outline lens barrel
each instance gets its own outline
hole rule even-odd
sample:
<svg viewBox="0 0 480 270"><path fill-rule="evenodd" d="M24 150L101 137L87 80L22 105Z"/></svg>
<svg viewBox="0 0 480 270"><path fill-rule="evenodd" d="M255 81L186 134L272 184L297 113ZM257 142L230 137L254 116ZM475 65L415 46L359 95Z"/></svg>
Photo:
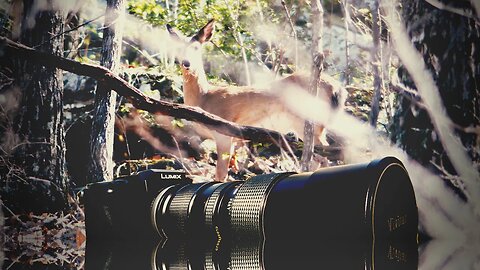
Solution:
<svg viewBox="0 0 480 270"><path fill-rule="evenodd" d="M397 158L388 157L365 164L331 167L314 172L297 174L287 173L258 175L244 182L240 181L225 183L210 182L187 185L177 189L173 188L159 194L152 205L152 222L154 227L166 237L219 239L234 236L239 239L249 239L256 238L267 239L266 244L274 245L278 242L296 244L315 243L319 241L352 241L356 240L372 242L376 239L417 239L418 215L414 192L408 174L403 165Z"/></svg>

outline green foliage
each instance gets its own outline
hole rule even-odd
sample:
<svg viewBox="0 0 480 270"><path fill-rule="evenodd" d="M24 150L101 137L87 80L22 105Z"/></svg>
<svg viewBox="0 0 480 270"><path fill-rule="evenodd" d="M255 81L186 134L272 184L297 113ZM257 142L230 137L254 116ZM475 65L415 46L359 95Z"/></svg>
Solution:
<svg viewBox="0 0 480 270"><path fill-rule="evenodd" d="M9 16L7 11L0 8L0 35L5 36L9 36L11 32L12 22L11 18Z"/></svg>
<svg viewBox="0 0 480 270"><path fill-rule="evenodd" d="M276 24L286 20L280 18L284 14L281 10L272 8L272 1L262 0L255 1L217 0L209 0L205 1L195 0L178 0L178 6L175 6L175 1L159 1L149 0L133 1L128 2L128 12L140 18L153 25L162 26L169 23L183 33L188 36L195 34L209 19L215 19L216 23L216 29L212 41L214 45L207 48L206 54L218 54L222 53L224 58L226 56L229 63L242 61L242 42L246 53L246 57L248 61L258 61L258 59L264 59L268 55L279 52L273 50L269 51L259 50L259 41L254 36L252 26L257 23L260 16L267 22ZM213 73L217 73L225 67L219 65ZM290 68L287 64L280 67L285 70Z"/></svg>
<svg viewBox="0 0 480 270"><path fill-rule="evenodd" d="M128 8L129 12L138 16L152 24L162 24L164 21L164 19L167 15L167 10L160 5L154 0L132 0L128 2Z"/></svg>

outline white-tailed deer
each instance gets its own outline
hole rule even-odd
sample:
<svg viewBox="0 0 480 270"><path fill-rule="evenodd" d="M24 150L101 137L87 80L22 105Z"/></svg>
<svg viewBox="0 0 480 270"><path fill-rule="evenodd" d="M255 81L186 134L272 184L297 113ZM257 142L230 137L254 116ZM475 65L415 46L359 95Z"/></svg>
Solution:
<svg viewBox="0 0 480 270"><path fill-rule="evenodd" d="M273 94L269 91L243 86L216 86L209 84L204 70L201 50L202 44L209 41L212 36L215 22L211 20L191 38L185 38L168 24L167 29L173 39L180 43L179 50L176 54L176 60L180 65L183 76L184 103L191 106L197 106L209 112L217 115L225 119L239 124L267 128L283 133L294 132L302 139L304 132L304 120L290 111L277 95ZM228 167L232 152L232 138L213 131L213 136L216 142L218 158L216 168L216 180L223 181L227 178ZM341 88L338 82L329 76L322 74L321 83L319 93L320 97L335 107L338 105ZM271 89L277 89L281 87L295 86L307 90L309 83L308 76L292 75L271 84ZM318 125L315 130L315 144L320 144L320 140L324 128Z"/></svg>

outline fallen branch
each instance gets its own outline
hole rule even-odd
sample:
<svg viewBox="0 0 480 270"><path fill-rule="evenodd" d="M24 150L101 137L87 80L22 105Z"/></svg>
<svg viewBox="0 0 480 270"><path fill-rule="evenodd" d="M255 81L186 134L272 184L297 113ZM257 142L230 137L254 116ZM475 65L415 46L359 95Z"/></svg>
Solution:
<svg viewBox="0 0 480 270"><path fill-rule="evenodd" d="M285 140L282 134L271 130L249 126L243 126L229 121L205 111L200 108L154 99L145 95L136 88L104 67L90 64L82 63L39 51L0 36L0 56L16 56L41 65L58 68L80 75L92 77L98 81L110 86L110 88L129 100L135 107L153 113L157 113L193 121L199 122L220 133L229 136L249 140L256 142L271 142L284 144Z"/></svg>
<svg viewBox="0 0 480 270"><path fill-rule="evenodd" d="M441 10L447 11L455 14L459 15L475 20L475 24L480 24L480 18L476 15L474 10L470 8L457 8L444 3L442 1L436 0L425 0L426 2L435 7ZM474 2L476 1L472 1L472 5L476 4Z"/></svg>

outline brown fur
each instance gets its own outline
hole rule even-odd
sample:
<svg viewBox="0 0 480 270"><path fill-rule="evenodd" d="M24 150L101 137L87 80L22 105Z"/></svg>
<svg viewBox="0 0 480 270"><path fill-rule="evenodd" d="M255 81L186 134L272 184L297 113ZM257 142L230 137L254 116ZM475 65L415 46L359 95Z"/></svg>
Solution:
<svg viewBox="0 0 480 270"><path fill-rule="evenodd" d="M209 112L217 115L225 119L239 124L267 128L283 133L294 131L299 137L303 139L304 120L290 111L277 95L273 94L274 90L292 86L303 89L308 89L310 83L307 76L298 74L292 75L272 83L269 89L260 89L244 86L213 86L207 83L201 59L200 50L187 50L194 46L198 46L199 41L207 42L213 32L213 22L211 21L201 29L190 43L185 44L185 55L193 55L194 62L187 58L179 60L184 80L183 87L185 104L199 107ZM227 178L229 162L233 151L232 138L213 131L213 136L216 142L218 157L216 168L216 180L223 181ZM322 75L320 86L319 97L330 103L339 88L338 83L328 75ZM316 144L320 144L320 140L324 127L316 126L314 139ZM178 36L170 26L166 27L177 40Z"/></svg>

